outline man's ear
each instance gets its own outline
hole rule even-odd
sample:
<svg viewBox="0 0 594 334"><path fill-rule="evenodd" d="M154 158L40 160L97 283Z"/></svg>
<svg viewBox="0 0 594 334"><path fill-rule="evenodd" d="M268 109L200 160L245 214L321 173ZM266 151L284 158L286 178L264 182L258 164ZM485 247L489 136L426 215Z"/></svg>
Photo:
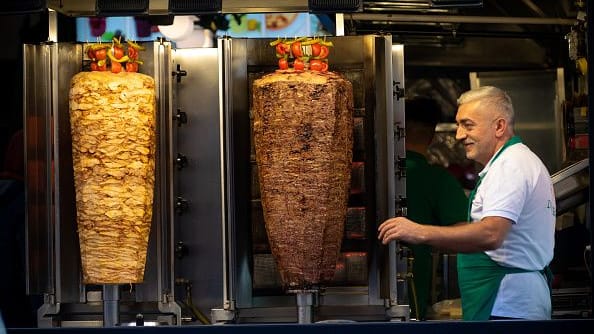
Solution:
<svg viewBox="0 0 594 334"><path fill-rule="evenodd" d="M501 117L496 120L496 137L502 137L506 134L508 125L507 122L507 120L505 118Z"/></svg>

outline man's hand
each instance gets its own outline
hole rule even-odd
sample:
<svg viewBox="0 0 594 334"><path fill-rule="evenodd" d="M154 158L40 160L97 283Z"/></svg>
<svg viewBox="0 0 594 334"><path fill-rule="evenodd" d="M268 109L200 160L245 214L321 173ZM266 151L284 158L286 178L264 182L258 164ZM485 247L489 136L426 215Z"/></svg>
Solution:
<svg viewBox="0 0 594 334"><path fill-rule="evenodd" d="M404 217L397 217L386 220L378 227L379 233L378 239L384 244L388 244L390 241L395 240L407 242L413 244L418 244L424 242L424 226L414 222Z"/></svg>

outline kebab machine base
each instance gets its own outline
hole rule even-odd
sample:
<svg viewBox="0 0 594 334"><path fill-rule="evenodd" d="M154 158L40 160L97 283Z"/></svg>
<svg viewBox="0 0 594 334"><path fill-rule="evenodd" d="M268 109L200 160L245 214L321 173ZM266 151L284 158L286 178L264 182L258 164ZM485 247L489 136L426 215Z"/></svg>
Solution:
<svg viewBox="0 0 594 334"><path fill-rule="evenodd" d="M182 310L176 302L137 302L133 300L131 291L124 285L107 284L96 287L100 289L86 291L86 301L82 303L55 303L50 295L44 295L44 303L38 310L38 327L42 328L61 327L82 327L86 328L130 326L164 326L177 325Z"/></svg>

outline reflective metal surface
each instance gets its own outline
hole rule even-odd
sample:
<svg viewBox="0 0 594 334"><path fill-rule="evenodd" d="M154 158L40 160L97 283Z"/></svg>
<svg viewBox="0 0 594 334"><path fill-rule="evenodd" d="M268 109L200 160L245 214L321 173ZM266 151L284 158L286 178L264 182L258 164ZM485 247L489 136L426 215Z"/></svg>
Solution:
<svg viewBox="0 0 594 334"><path fill-rule="evenodd" d="M68 326L69 321L94 323L102 318L103 311L100 303L86 297L102 290L100 286L82 284L76 219L68 97L71 77L83 69L83 43L49 43L38 45L24 45L24 108L26 145L27 239L27 293L44 295L44 303L38 311L38 322L40 327ZM173 160L171 156L171 136L168 128L171 121L171 50L168 43L153 42L145 44L143 72L155 77L160 118L157 127L161 135L157 153L156 183L152 225L147 255L144 283L127 286L119 286L121 312L125 314L130 308L124 302L134 302L143 313L153 308L152 314L162 312L168 323L179 324L181 316L179 307L174 300L172 219L171 178Z"/></svg>
<svg viewBox="0 0 594 334"><path fill-rule="evenodd" d="M331 70L343 73L354 84L355 116L365 124L361 139L362 151L354 154L365 158L360 181L366 182L364 188L351 188L351 194L364 190L360 195L366 198L364 237L360 240L347 240L344 252L347 265L359 261L359 265L348 267L344 273L337 271L338 281L323 288L317 299L313 321L336 318L381 320L394 314L407 318L408 304L396 313L385 310L406 299L396 296L407 289L398 288L394 269L387 269L395 263L387 260L387 253L396 254L396 247L380 248L375 241L374 233L378 224L394 213L394 148L393 55L390 36L362 36L328 37L334 44L331 61ZM269 39L220 39L219 43L222 71L221 80L224 204L225 300L221 308L213 308L213 321L226 322L230 320L242 322L299 322L295 296L284 293L275 277L276 270L272 258L267 258L265 236L259 237L264 228L257 191L257 184L249 181L254 180L250 128L250 88L253 81L261 75L274 70L277 62L273 52L269 52ZM399 70L395 73L403 75L402 52L395 55ZM360 277L353 281L354 269L360 267ZM352 246L354 253L347 253ZM353 230L353 237L359 233ZM353 221L351 226L359 226Z"/></svg>

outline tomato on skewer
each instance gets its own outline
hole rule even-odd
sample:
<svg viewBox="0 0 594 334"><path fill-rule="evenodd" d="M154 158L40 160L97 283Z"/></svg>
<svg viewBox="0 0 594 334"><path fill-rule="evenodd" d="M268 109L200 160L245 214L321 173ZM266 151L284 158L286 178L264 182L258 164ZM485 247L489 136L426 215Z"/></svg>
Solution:
<svg viewBox="0 0 594 334"><path fill-rule="evenodd" d="M288 69L289 67L288 60L285 58L280 58L278 62L279 69L284 70Z"/></svg>
<svg viewBox="0 0 594 334"><path fill-rule="evenodd" d="M317 59L312 59L310 62L310 70L315 71L322 71L323 66L323 62L321 60Z"/></svg>
<svg viewBox="0 0 594 334"><path fill-rule="evenodd" d="M126 71L129 72L138 72L138 63L136 62L127 62L126 65Z"/></svg>
<svg viewBox="0 0 594 334"><path fill-rule="evenodd" d="M112 62L111 65L111 72L114 73L120 73L122 70L122 64L118 62Z"/></svg>
<svg viewBox="0 0 594 334"><path fill-rule="evenodd" d="M293 68L297 71L303 71L305 68L305 64L303 60L299 58L296 58L293 64Z"/></svg>
<svg viewBox="0 0 594 334"><path fill-rule="evenodd" d="M301 43L300 41L296 41L291 44L291 50L293 57L298 58L303 56L303 52L301 47Z"/></svg>

